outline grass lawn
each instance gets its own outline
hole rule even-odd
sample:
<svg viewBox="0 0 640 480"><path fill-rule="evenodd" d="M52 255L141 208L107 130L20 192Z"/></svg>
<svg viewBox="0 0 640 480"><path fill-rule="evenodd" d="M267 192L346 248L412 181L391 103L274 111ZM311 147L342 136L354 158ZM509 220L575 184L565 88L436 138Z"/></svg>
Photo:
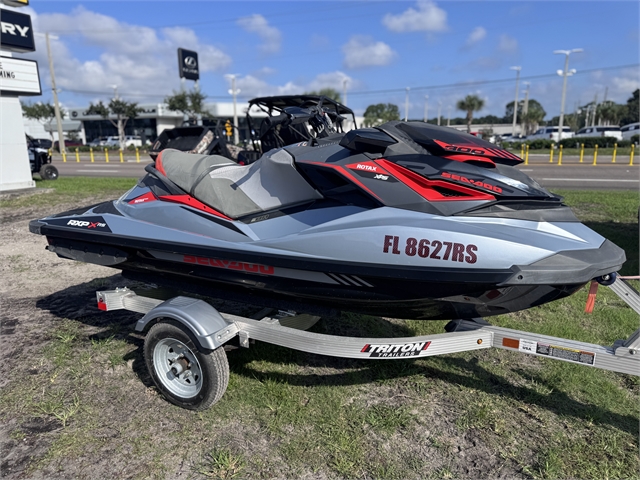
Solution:
<svg viewBox="0 0 640 480"><path fill-rule="evenodd" d="M312 355L258 342L249 349L229 351L231 378L224 399L207 411L195 413L176 408L158 397L143 370L141 340L133 333L131 319L116 321L117 315L83 311L41 326L48 340L31 354L30 365L41 365L24 383L24 372L8 369L0 398L0 419L26 420L33 417L59 422L60 429L46 433L46 452L31 461L28 473L39 478L52 471L61 477L73 472L88 472L106 455L112 465L128 465L130 469L116 470L134 478L255 478L489 478L493 477L549 479L566 478L595 479L639 478L638 412L640 385L638 377L500 350L485 350L412 360L367 362ZM594 314L584 314L587 287L569 298L520 312L488 319L496 325L608 345L638 329L638 316L607 288L600 288ZM638 275L638 192L558 191L584 223L626 250L628 260L621 273ZM441 333L445 321L402 321L345 313L333 323L319 322L315 331L362 336L402 336ZM1 202L0 207L34 205L40 202L124 192L135 179L62 179L37 184L57 189L54 193ZM113 315L114 323L96 329L92 316ZM9 434L16 442L32 437L22 428L15 427ZM98 279L92 291L111 281Z"/></svg>

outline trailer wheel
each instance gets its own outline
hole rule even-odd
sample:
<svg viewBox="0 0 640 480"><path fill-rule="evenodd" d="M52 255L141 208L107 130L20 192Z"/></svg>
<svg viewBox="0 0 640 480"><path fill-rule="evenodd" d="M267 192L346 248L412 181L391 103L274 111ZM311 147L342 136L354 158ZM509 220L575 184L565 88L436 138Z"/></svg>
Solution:
<svg viewBox="0 0 640 480"><path fill-rule="evenodd" d="M204 410L220 400L227 387L229 379L229 368L227 358L223 348L218 348L212 351L199 348L191 333L177 321L165 320L152 326L145 339L144 354L146 365L155 384L168 401L183 408L194 410Z"/></svg>
<svg viewBox="0 0 640 480"><path fill-rule="evenodd" d="M58 171L56 167L50 164L44 164L40 170L40 175L43 180L53 180L57 179L59 175Z"/></svg>

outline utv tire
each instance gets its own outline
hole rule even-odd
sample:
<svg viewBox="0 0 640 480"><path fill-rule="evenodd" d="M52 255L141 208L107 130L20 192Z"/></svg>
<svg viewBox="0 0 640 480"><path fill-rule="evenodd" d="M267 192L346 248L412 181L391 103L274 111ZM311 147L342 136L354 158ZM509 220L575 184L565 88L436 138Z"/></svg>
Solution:
<svg viewBox="0 0 640 480"><path fill-rule="evenodd" d="M59 177L58 169L54 166L50 164L44 164L40 170L40 175L43 180L55 180Z"/></svg>
<svg viewBox="0 0 640 480"><path fill-rule="evenodd" d="M144 357L147 368L157 388L169 402L186 409L203 411L221 399L228 385L229 377L229 368L226 355L222 346L212 351L201 348L186 327L173 320L164 320L152 326L146 336L144 344Z"/></svg>

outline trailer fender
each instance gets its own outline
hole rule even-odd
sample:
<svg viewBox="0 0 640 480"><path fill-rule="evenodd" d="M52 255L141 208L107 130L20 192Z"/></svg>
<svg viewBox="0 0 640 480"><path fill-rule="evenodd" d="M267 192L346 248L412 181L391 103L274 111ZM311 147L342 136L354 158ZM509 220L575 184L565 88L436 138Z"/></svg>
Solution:
<svg viewBox="0 0 640 480"><path fill-rule="evenodd" d="M237 335L238 327L233 323L226 321L214 307L201 300L180 296L166 301L153 308L142 318L136 323L135 330L139 332L144 332L163 318L169 318L179 322L186 327L195 337L200 346L209 350L214 350Z"/></svg>

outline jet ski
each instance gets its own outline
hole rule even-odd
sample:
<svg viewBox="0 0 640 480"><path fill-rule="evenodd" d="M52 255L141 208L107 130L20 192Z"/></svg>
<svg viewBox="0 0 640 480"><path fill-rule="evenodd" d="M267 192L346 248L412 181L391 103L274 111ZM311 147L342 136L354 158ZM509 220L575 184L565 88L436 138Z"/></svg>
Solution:
<svg viewBox="0 0 640 480"><path fill-rule="evenodd" d="M339 134L331 132L321 111L316 111L316 130L309 140L268 151L256 162L243 167L222 156L190 154L169 149L160 152L137 185L118 199L31 221L30 232L47 236L47 249L62 258L112 267L127 277L163 284L179 285L184 290L214 291L224 285L249 295L282 298L304 304L397 318L426 320L483 317L526 309L571 295L593 279L609 278L625 261L624 251L578 221L562 198L549 192L515 167L523 161L512 153L472 135L419 122L392 121L374 128L363 128ZM274 121L290 122L295 115L284 115Z"/></svg>

